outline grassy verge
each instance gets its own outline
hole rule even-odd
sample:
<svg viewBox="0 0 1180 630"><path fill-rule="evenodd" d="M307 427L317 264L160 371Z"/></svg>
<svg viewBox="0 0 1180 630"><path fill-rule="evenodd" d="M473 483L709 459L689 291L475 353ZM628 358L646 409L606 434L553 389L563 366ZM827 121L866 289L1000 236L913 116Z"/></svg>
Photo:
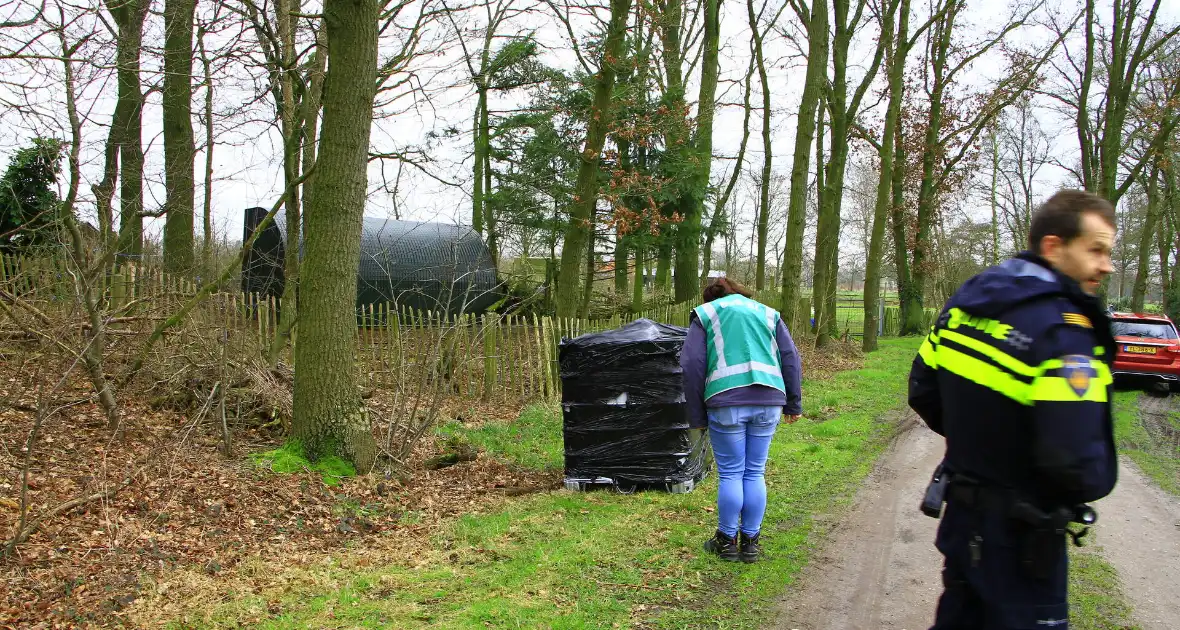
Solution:
<svg viewBox="0 0 1180 630"><path fill-rule="evenodd" d="M1101 547L1089 547L1078 550L1071 547L1070 598L1071 612L1071 626L1083 630L1113 628L1138 629L1131 620L1132 609L1123 592L1116 569L1102 558ZM1120 453L1128 455L1146 475L1167 491L1180 496L1180 456L1171 445L1165 445L1151 436L1140 408L1140 391L1117 391L1113 403L1116 442ZM1177 412L1169 410L1168 417L1158 419L1180 429Z"/></svg>
<svg viewBox="0 0 1180 630"><path fill-rule="evenodd" d="M1079 630L1106 630L1112 628L1127 630L1138 630L1139 626L1133 624L1131 617L1132 609L1122 590L1122 586L1115 568L1101 557L1101 547L1085 547L1076 550L1071 544L1070 563L1070 627Z"/></svg>
<svg viewBox="0 0 1180 630"><path fill-rule="evenodd" d="M1164 490L1176 496L1180 496L1180 444L1173 444L1152 435L1145 423L1146 419L1140 410L1140 396L1147 396L1137 391L1120 391L1115 393L1114 404L1115 432L1119 451L1132 459L1144 474ZM1166 416L1152 419L1162 427L1168 426L1172 435L1180 434L1180 405L1169 404L1170 400L1163 405L1168 411Z"/></svg>
<svg viewBox="0 0 1180 630"><path fill-rule="evenodd" d="M775 436L768 471L769 506L763 531L768 559L755 565L721 563L703 553L701 543L714 529L715 474L690 494L587 492L556 491L519 498L493 514L463 516L439 525L428 544L400 551L356 549L312 566L276 567L275 588L233 594L177 627L236 627L243 623L262 628L325 627L526 627L530 628L699 627L753 628L765 620L772 602L787 588L808 557L810 536L827 515L848 501L893 432L893 424L881 421L905 403L906 372L918 345L916 340L891 340L867 358L864 369L804 383L805 419L793 426L784 425ZM443 433L460 434L496 456L519 465L540 468L561 467L561 413L553 406L529 408L512 426L444 427Z"/></svg>

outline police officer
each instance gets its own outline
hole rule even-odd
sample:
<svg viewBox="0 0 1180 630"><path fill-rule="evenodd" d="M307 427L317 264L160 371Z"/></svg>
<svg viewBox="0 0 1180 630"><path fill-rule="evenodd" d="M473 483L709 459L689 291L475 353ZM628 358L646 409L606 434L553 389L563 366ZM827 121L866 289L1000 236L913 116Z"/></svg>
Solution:
<svg viewBox="0 0 1180 630"><path fill-rule="evenodd" d="M943 589L932 630L978 628L983 629L1068 628L1066 536L1078 536L1084 504L1110 494L1116 482L1117 469L1110 402L1112 379L1109 365L1115 350L1108 317L1096 295L1103 278L1111 272L1110 255L1116 229L1114 209L1108 201L1087 192L1063 189L1038 207L1030 221L1029 250L968 280L948 302L912 364L908 402L929 427L946 438L945 466L950 476L936 546L944 556Z"/></svg>

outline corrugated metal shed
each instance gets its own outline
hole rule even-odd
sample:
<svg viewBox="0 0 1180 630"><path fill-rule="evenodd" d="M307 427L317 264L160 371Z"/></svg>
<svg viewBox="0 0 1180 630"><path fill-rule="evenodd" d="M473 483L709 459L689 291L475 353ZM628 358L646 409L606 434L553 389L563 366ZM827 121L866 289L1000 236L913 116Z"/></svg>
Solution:
<svg viewBox="0 0 1180 630"><path fill-rule="evenodd" d="M390 303L422 310L456 312L483 312L500 298L497 274L489 251L480 235L467 226L404 221L365 216L362 223L361 256L357 277L358 287L357 308L375 304ZM273 223L262 233L243 263L242 285L245 292L281 296L283 287L283 261L286 238L285 216L280 212ZM248 239L267 212L264 208L249 208L245 212L244 237Z"/></svg>

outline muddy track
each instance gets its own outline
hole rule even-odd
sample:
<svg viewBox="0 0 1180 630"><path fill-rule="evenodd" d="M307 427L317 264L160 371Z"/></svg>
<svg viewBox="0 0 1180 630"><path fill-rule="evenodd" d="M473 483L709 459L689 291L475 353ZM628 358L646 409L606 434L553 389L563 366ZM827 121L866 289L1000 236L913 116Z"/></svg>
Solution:
<svg viewBox="0 0 1180 630"><path fill-rule="evenodd" d="M835 630L893 628L911 630L928 628L933 619L936 601L941 589L941 557L933 545L937 522L917 510L929 477L943 454L943 440L911 415L896 439L878 461L843 520L837 524L777 610L772 628L810 630Z"/></svg>

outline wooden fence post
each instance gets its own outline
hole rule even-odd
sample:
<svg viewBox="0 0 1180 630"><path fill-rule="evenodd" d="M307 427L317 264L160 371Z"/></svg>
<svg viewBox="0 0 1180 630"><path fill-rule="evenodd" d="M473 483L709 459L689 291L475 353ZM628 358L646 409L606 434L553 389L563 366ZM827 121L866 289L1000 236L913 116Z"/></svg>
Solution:
<svg viewBox="0 0 1180 630"><path fill-rule="evenodd" d="M485 313L483 317L483 327L484 367L483 400L489 400L496 386L497 366L496 346L497 340L496 328L499 319Z"/></svg>

